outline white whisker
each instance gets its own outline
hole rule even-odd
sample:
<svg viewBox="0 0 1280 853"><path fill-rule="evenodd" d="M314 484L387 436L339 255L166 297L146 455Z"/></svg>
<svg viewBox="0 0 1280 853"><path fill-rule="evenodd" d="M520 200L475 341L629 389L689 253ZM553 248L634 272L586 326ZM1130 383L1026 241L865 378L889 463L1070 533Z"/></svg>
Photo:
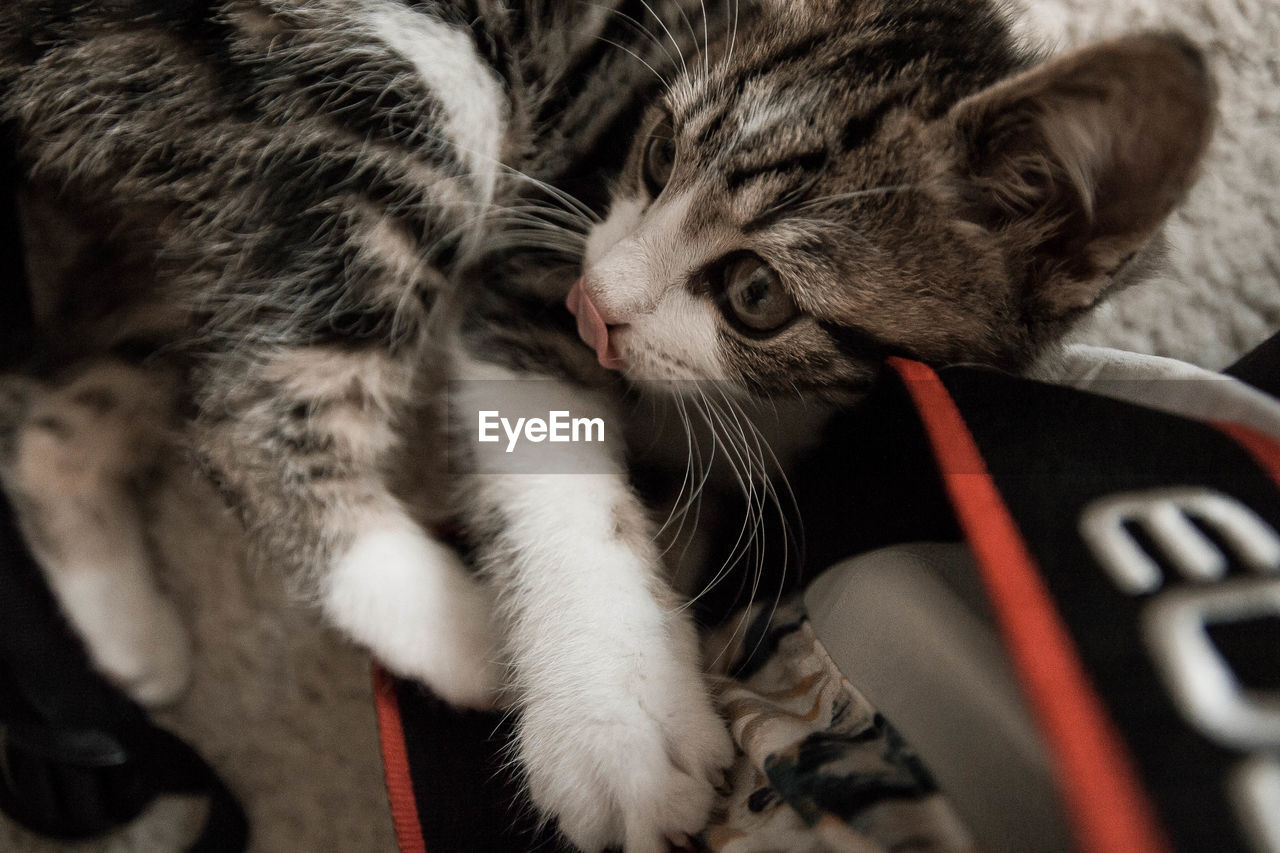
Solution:
<svg viewBox="0 0 1280 853"><path fill-rule="evenodd" d="M710 73L710 69L709 20L705 0L699 0L703 19L703 71L704 77L709 77Z"/></svg>
<svg viewBox="0 0 1280 853"><path fill-rule="evenodd" d="M685 11L683 3L678 3L677 8L683 22L690 36L692 46L696 49L698 41L696 31L692 22Z"/></svg>
<svg viewBox="0 0 1280 853"><path fill-rule="evenodd" d="M795 210L803 210L828 203L861 197L894 193L919 189L921 184L914 183L910 184L883 186L827 195L812 199L796 207Z"/></svg>
<svg viewBox="0 0 1280 853"><path fill-rule="evenodd" d="M653 8L647 0L640 0L647 10L659 24L676 50L680 60L682 71L687 77L688 70L685 58L679 44L664 21Z"/></svg>
<svg viewBox="0 0 1280 853"><path fill-rule="evenodd" d="M786 491L790 508L798 518L799 512L798 502L783 467L769 444L756 426L736 402L720 389L721 396L727 406L741 414L741 421L751 430L755 447L760 460L763 479L772 502L778 514L782 539L781 558L782 562L777 589L770 614L770 621L780 604L786 585L787 572L789 565L793 535L789 518L770 476L765 469L766 453L772 468L781 478ZM801 529L797 556L803 561L804 546L803 541L803 529Z"/></svg>
<svg viewBox="0 0 1280 853"><path fill-rule="evenodd" d="M633 51L625 46L602 36L596 36L598 40L620 49L635 59L646 67L656 77L663 87L668 87L671 82L661 75L650 63Z"/></svg>
<svg viewBox="0 0 1280 853"><path fill-rule="evenodd" d="M730 649L739 632L745 627L761 576L763 555L762 521L761 506L758 502L754 482L749 470L745 472L738 470L738 463L731 460L732 466L747 499L747 510L744 516L743 525L739 532L739 541L742 540L743 531L750 528L742 553L746 553L745 549L754 547L755 558L751 567L752 584L747 603L724 648ZM726 424L724 414L699 392L710 416L714 412L714 418L723 428ZM716 582L737 562L737 546L717 573ZM745 467L747 463L745 456L746 447L737 449L741 455L739 459ZM739 594L745 585L745 578L739 587ZM729 439L730 433L725 429L725 437ZM712 666L719 662L718 657Z"/></svg>

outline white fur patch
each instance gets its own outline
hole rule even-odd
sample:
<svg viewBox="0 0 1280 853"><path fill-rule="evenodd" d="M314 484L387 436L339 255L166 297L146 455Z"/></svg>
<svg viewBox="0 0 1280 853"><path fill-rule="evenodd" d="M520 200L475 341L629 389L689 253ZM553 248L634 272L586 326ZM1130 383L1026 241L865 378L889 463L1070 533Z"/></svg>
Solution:
<svg viewBox="0 0 1280 853"><path fill-rule="evenodd" d="M588 235L585 254L585 261L588 266L596 265L612 248L637 229L642 219L646 203L640 198L625 198L614 202L605 221L594 227Z"/></svg>
<svg viewBox="0 0 1280 853"><path fill-rule="evenodd" d="M567 837L585 851L621 843L628 851L665 851L669 840L701 830L714 797L714 783L734 753L724 725L712 708L703 681L694 630L687 614L675 608L672 596L661 594L660 563L644 513L621 474L476 475L472 483L472 510L498 512L504 521L503 557L490 567L502 592L515 685L522 703L518 744L534 803L556 818ZM485 370L462 359L465 374L499 378L502 368ZM583 455L621 453L598 444L570 445ZM600 470L620 458L581 460L580 470ZM564 394L589 394L581 389L548 381Z"/></svg>
<svg viewBox="0 0 1280 853"><path fill-rule="evenodd" d="M716 308L709 299L693 295L683 288L668 291L654 310L617 334L615 346L628 363L628 376L638 380L671 381L707 380L715 382L728 382L729 375L721 358L720 328Z"/></svg>
<svg viewBox="0 0 1280 853"><path fill-rule="evenodd" d="M520 753L534 802L558 818L561 829L580 849L595 850L620 843L629 851L664 851L668 841L700 831L714 797L713 785L734 754L724 726L710 705L702 679L695 638L687 616L655 598L657 558L652 546L639 549L617 530L619 508L634 501L622 478L604 475L484 477L483 492L508 518L516 560L503 582L512 618L510 646L524 705L519 738Z"/></svg>
<svg viewBox="0 0 1280 853"><path fill-rule="evenodd" d="M794 117L798 113L795 104L763 99L773 93L760 90L755 96L761 100L747 100L750 105L740 116L740 138L745 139L774 129L777 125Z"/></svg>
<svg viewBox="0 0 1280 853"><path fill-rule="evenodd" d="M412 63L423 81L440 101L447 115L446 132L470 168L485 203L492 201L499 167L506 112L506 103L501 84L491 68L480 58L470 37L459 29L395 3L373 4L369 17L377 37Z"/></svg>
<svg viewBox="0 0 1280 853"><path fill-rule="evenodd" d="M94 519L83 517L74 529L62 530L68 537L61 550L62 560L46 561L45 574L65 614L84 641L96 668L135 700L149 707L169 704L184 691L190 679L191 655L189 639L173 604L157 590L152 577L152 567L143 542L141 520L118 502L122 495L103 494L101 502L91 510L86 505L70 509L67 514L94 512Z"/></svg>
<svg viewBox="0 0 1280 853"><path fill-rule="evenodd" d="M717 245L700 245L692 240L685 226L693 196L686 194L646 210L640 199L616 202L608 218L589 235L586 268L590 293L607 315L629 326L616 332L615 345L628 364L627 375L639 380L723 380L728 375L720 358L718 322L710 300L692 295L685 285L688 275L723 249Z"/></svg>
<svg viewBox="0 0 1280 853"><path fill-rule="evenodd" d="M487 590L469 574L454 551L426 536L410 519L392 513L366 529L330 571L321 605L331 622L368 648L392 671L427 682L445 701L478 708L493 704L502 673L492 622L492 603Z"/></svg>
<svg viewBox="0 0 1280 853"><path fill-rule="evenodd" d="M663 200L650 206L644 216L637 220L625 204L608 218L620 220L618 224L601 227L622 232L628 218L634 223L628 233L613 242L610 248L586 267L592 295L604 313L624 322L631 322L635 317L654 308L667 290L683 285L686 277L703 259L706 250L691 243L685 226L693 201L692 194L685 193L669 200Z"/></svg>

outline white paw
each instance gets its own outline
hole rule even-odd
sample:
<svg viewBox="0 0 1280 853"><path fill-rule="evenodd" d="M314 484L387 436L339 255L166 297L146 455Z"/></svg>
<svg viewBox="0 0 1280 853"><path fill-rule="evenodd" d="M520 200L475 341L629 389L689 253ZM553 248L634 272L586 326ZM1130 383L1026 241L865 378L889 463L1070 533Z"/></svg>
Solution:
<svg viewBox="0 0 1280 853"><path fill-rule="evenodd" d="M167 704L178 698L190 681L192 656L190 639L173 603L153 586L150 565L141 558L139 547L130 547L139 538L122 524L116 524L113 540L87 540L92 547L87 554L70 553L71 559L52 564L45 573L66 617L83 642L96 670L139 703L150 708ZM113 552L111 544L121 548Z"/></svg>
<svg viewBox="0 0 1280 853"><path fill-rule="evenodd" d="M621 844L627 853L666 853L671 842L680 843L703 830L723 773L734 757L734 747L725 726L712 707L699 674L691 668L647 656L626 685L620 685L616 694L602 702L598 683L589 687L590 699L572 695L560 702L531 698L520 725L520 749L534 803L545 813L557 818L561 832L582 851L595 851Z"/></svg>
<svg viewBox="0 0 1280 853"><path fill-rule="evenodd" d="M157 597L146 621L129 626L129 630L117 639L104 638L93 651L94 662L106 676L137 702L147 707L163 706L175 701L185 690L191 678L192 657L189 637L175 608L167 599Z"/></svg>
<svg viewBox="0 0 1280 853"><path fill-rule="evenodd" d="M453 550L429 538L406 518L403 523L362 534L331 570L322 606L332 622L371 650L387 668L400 675L424 681L439 696L452 704L473 707L489 707L494 703L503 678L494 626L493 600L486 588L470 574Z"/></svg>

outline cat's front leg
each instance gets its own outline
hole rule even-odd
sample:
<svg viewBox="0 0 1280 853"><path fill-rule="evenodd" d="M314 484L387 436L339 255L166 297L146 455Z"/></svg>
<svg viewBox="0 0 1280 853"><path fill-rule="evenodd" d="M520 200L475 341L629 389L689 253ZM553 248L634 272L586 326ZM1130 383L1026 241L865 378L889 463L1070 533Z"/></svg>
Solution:
<svg viewBox="0 0 1280 853"><path fill-rule="evenodd" d="M695 630L689 615L661 580L653 527L622 472L619 448L602 443L578 443L548 463L556 470L530 473L476 473L465 477L466 511L484 569L492 576L507 620L508 651L520 708L516 747L536 806L557 819L563 834L587 852L622 843L627 851L666 851L668 842L702 830L715 795L714 788L734 753L726 728L714 710L702 674ZM546 392L550 408L587 393L556 382L521 382L521 396ZM456 423L478 423L478 410L465 391L451 395Z"/></svg>
<svg viewBox="0 0 1280 853"><path fill-rule="evenodd" d="M197 377L196 445L203 465L246 526L259 561L288 571L309 597L315 598L331 623L363 645L394 673L426 682L440 697L460 706L491 706L504 676L493 626L491 594L452 550L429 534L388 484L396 466L418 471L413 454L424 451L404 446L419 391L417 369L423 359L415 348L398 354L376 347L308 346L212 356L204 374Z"/></svg>
<svg viewBox="0 0 1280 853"><path fill-rule="evenodd" d="M8 376L0 382L0 425L4 487L12 497L33 554L68 621L83 640L96 669L140 703L155 706L175 700L185 688L191 673L191 644L172 601L157 587L136 486L163 454L172 407L161 376L107 361L86 369L64 386L54 388Z"/></svg>

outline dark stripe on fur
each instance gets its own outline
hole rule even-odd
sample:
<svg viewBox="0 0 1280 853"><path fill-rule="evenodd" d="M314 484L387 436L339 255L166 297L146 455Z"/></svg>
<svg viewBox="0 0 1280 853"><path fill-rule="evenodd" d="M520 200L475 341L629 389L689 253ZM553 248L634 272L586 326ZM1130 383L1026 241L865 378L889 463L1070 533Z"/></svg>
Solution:
<svg viewBox="0 0 1280 853"><path fill-rule="evenodd" d="M770 162L732 170L727 174L726 181L730 190L737 190L750 181L763 177L799 173L812 175L824 169L830 160L826 150L816 150L797 154L787 155Z"/></svg>
<svg viewBox="0 0 1280 853"><path fill-rule="evenodd" d="M886 99L863 114L851 117L846 124L841 137L841 144L844 151L849 152L861 147L877 133L881 124L889 112L895 108L903 105L903 97L895 96Z"/></svg>

